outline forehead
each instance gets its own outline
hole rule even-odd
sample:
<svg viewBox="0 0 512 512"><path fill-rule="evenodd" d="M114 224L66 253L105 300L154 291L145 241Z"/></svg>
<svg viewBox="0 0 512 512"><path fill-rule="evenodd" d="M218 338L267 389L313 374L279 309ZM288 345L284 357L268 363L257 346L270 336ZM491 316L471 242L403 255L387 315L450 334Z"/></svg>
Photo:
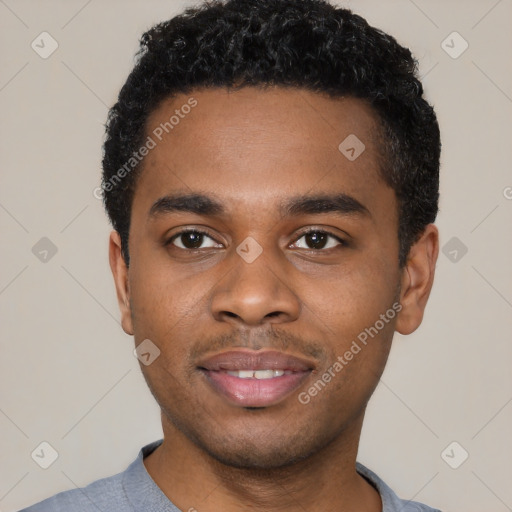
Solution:
<svg viewBox="0 0 512 512"><path fill-rule="evenodd" d="M145 158L135 194L155 199L177 189L206 192L210 191L234 204L240 201L262 203L292 195L339 190L367 201L385 186L379 175L379 164L376 117L371 107L361 100L353 98L331 98L317 93L299 89L278 87L262 90L252 86L237 91L222 89L198 89L187 95L181 94L162 102L150 116L146 124L146 135L156 143Z"/></svg>

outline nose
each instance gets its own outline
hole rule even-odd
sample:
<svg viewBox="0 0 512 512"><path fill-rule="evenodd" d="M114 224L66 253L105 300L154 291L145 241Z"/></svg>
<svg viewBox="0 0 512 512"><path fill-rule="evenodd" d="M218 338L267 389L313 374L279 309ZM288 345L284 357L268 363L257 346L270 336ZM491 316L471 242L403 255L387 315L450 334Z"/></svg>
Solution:
<svg viewBox="0 0 512 512"><path fill-rule="evenodd" d="M278 263L271 261L269 251L265 251L267 256L262 255L250 264L240 258L235 264L235 268L225 276L214 289L211 303L212 313L216 320L240 325L255 326L267 323L279 323L292 322L298 318L300 311L300 302L284 272L284 263ZM233 257L239 258L237 254Z"/></svg>

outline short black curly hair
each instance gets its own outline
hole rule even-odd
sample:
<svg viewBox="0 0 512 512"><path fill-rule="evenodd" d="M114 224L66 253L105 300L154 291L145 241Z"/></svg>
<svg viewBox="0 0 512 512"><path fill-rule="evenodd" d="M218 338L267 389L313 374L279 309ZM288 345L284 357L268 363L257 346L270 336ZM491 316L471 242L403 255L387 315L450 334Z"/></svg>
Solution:
<svg viewBox="0 0 512 512"><path fill-rule="evenodd" d="M428 224L434 222L438 211L439 185L440 133L434 110L423 97L423 87L417 76L417 63L408 49L401 46L394 38L371 26L361 17L344 8L338 8L324 0L208 0L200 6L186 9L184 13L153 27L142 36L137 61L108 116L104 146L102 186L104 204L114 228L121 235L123 257L129 265L128 241L132 200L141 165L132 158L145 140L147 119L163 100L180 93L190 94L192 88L228 88L281 86L300 88L334 97L351 96L365 100L373 107L380 125L381 177L395 190L399 212L398 238L400 246L399 265L404 266L411 246L417 240ZM126 164L133 161L128 171Z"/></svg>

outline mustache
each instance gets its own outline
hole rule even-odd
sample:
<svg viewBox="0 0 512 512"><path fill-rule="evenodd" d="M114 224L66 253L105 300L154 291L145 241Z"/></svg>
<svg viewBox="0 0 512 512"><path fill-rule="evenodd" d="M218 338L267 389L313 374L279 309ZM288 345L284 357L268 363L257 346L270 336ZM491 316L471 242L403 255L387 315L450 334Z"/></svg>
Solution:
<svg viewBox="0 0 512 512"><path fill-rule="evenodd" d="M269 349L285 352L289 352L319 360L325 359L325 351L322 345L318 343L307 341L291 333L273 328L262 330L248 330L238 331L208 338L197 342L192 348L190 352L190 357L191 361L196 361L208 354L213 354L226 350L236 348L246 348L254 350Z"/></svg>

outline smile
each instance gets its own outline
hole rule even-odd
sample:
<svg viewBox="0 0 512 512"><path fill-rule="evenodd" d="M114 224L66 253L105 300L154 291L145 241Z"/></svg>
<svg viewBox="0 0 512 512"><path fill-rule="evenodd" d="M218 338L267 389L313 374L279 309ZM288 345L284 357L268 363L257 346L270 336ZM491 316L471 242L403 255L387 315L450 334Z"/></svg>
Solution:
<svg viewBox="0 0 512 512"><path fill-rule="evenodd" d="M230 371L226 371L227 374L236 377L243 379L259 379L263 380L268 379L273 379L273 378L291 374L292 372L288 370L284 370L276 369L277 370L269 369L263 370L248 370Z"/></svg>
<svg viewBox="0 0 512 512"><path fill-rule="evenodd" d="M256 351L244 349L234 349L211 356L199 362L197 368L204 375L207 386L218 396L232 405L244 407L266 407L278 404L299 388L315 367L315 362L303 357L273 350L264 350Z"/></svg>

